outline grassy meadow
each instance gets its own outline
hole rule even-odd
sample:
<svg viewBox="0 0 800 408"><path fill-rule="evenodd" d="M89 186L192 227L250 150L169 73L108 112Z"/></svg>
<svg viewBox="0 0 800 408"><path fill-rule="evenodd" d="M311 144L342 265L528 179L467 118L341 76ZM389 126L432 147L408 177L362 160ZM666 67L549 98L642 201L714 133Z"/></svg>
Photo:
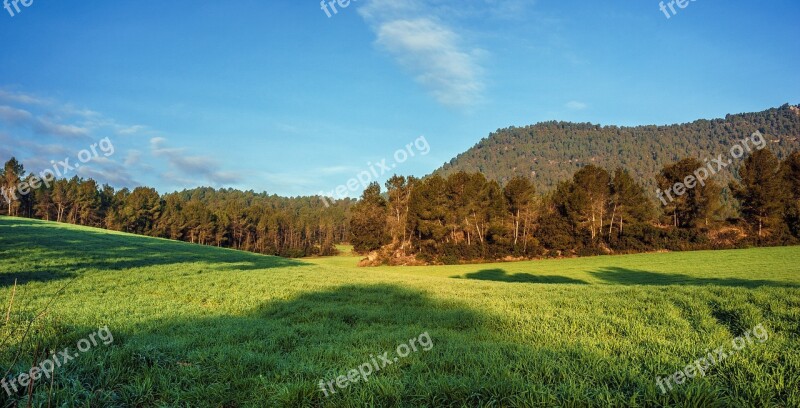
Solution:
<svg viewBox="0 0 800 408"><path fill-rule="evenodd" d="M75 349L76 342L105 325L114 334L113 344L97 345L56 370L54 377L10 396L0 389L0 406L204 406L243 407L284 406L379 407L680 406L800 406L800 247L766 248L729 251L651 254L456 266L357 268L358 257L349 256L292 260L40 221L0 217L0 303L3 325L0 329L0 367L9 379L25 372L49 350ZM761 323L770 334L766 342L752 344L663 395L654 379L668 376ZM319 380L331 380L385 352L394 355L397 346L425 332L429 333L433 348L415 352L361 381L326 397L319 389Z"/></svg>

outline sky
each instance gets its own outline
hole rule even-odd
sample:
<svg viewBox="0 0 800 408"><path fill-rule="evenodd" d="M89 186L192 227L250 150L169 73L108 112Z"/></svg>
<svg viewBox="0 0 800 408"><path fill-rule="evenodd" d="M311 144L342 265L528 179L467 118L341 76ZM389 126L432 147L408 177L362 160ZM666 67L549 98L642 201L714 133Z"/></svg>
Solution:
<svg viewBox="0 0 800 408"><path fill-rule="evenodd" d="M355 0L323 6L316 0L153 1L83 1L7 0L9 7L0 12L0 161L16 156L33 174L54 168L65 176L90 177L116 187L152 186L162 193L202 186L233 188L283 195L358 196L363 188L347 181L359 177L383 182L393 173L424 176L498 129L555 120L617 125L673 124L800 103L800 83L797 72L800 60L800 4L797 0L745 1L686 0L661 9L658 0L587 1L583 0Z"/></svg>

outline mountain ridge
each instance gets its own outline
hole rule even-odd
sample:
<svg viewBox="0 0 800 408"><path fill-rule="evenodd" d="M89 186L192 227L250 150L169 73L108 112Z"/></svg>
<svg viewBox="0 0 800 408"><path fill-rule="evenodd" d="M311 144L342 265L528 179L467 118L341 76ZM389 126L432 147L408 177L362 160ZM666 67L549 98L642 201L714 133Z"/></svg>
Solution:
<svg viewBox="0 0 800 408"><path fill-rule="evenodd" d="M512 126L495 131L433 172L445 176L459 171L480 172L490 179L503 183L516 176L530 177L539 192L551 191L560 181L569 179L575 171L588 164L595 164L611 170L617 167L623 167L631 171L634 177L649 189L655 189L655 176L663 166L687 157L695 157L701 160L725 153L739 141L757 131L764 135L770 149L780 158L786 157L791 151L800 149L800 106L785 104L777 108L772 108L759 112L728 114L725 118L701 119L683 124L623 126L551 121L520 127ZM719 175L718 182L723 185L734 179L734 172L729 171Z"/></svg>

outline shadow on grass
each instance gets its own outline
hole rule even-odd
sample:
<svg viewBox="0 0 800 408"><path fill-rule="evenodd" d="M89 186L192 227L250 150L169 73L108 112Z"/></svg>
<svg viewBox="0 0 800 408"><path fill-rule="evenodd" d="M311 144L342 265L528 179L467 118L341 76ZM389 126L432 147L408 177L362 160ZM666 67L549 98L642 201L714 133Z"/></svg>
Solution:
<svg viewBox="0 0 800 408"><path fill-rule="evenodd" d="M301 261L290 259L172 241L133 235L124 235L98 230L81 230L61 224L51 224L24 219L2 217L0 221L0 259L19 259L7 265L4 271L0 271L0 277L10 272L31 277L28 281L59 276L65 272L77 272L88 269L111 271L142 267L162 266L183 263L207 263L209 268L219 271L247 271L305 265ZM10 278L2 277L0 282L5 282Z"/></svg>
<svg viewBox="0 0 800 408"><path fill-rule="evenodd" d="M23 285L32 282L48 282L71 278L75 277L74 273L43 271L36 272L16 272L8 273L0 272L0 288L9 286L13 286L16 282L17 285Z"/></svg>
<svg viewBox="0 0 800 408"><path fill-rule="evenodd" d="M512 275L502 269L489 269L463 275L452 276L451 278L462 279L487 280L492 281L516 283L562 284L587 284L587 282L580 280L561 276L551 275L534 275L526 273L517 273Z"/></svg>
<svg viewBox="0 0 800 408"><path fill-rule="evenodd" d="M392 406L402 399L430 406L436 401L463 401L473 405L513 392L505 375L485 378L485 367L497 364L513 364L521 346L493 344L493 331L487 327L491 319L458 304L431 300L423 293L389 285L351 285L318 292L307 293L289 300L266 303L240 315L204 317L149 321L133 327L109 327L115 338L113 345L97 347L71 364L56 380L56 403L66 396L79 395L71 404L94 406L366 406ZM335 392L326 397L319 388L320 380L331 381L370 361L373 357L381 367L366 381L341 389L334 385ZM42 343L52 348L73 344L97 328L64 327L59 337ZM419 338L427 331L433 346L426 352L418 342L416 352L395 361L397 345ZM456 388L429 386L444 374L459 377L463 384ZM46 399L49 384L43 382L34 389L36 394ZM487 353L488 349L504 351L500 357ZM23 401L26 390L21 390L15 397ZM387 352L390 363L378 358ZM87 388L76 391L75 383ZM514 382L524 383L521 377Z"/></svg>
<svg viewBox="0 0 800 408"><path fill-rule="evenodd" d="M461 302L434 300L424 293L390 285L349 285L264 304L239 315L177 318L147 321L133 326L119 327L109 326L115 341L107 346L97 346L64 367L55 380L53 399L56 405L85 406L349 406L533 406L556 405L593 406L599 397L623 406L634 397L645 406L675 405L683 395L660 395L649 374L639 374L642 363L628 356L612 357L573 343L532 344L523 336L510 335L503 317L472 309ZM320 389L320 381L334 381L374 359L380 367L368 379L335 390L326 397ZM98 330L94 327L63 327L58 336L41 342L42 346L59 350ZM432 348L416 343L419 350L395 361L399 344L409 344L410 339L420 339L421 333L428 333ZM49 384L41 380L33 390L37 402L47 403ZM705 397L718 397L714 389L691 389L691 393ZM26 389L13 396L24 407ZM0 350L0 367L4 356Z"/></svg>
<svg viewBox="0 0 800 408"><path fill-rule="evenodd" d="M624 285L644 285L667 286L702 286L713 285L729 287L757 288L766 286L770 287L789 288L798 288L800 285L786 282L752 279L754 280L735 278L711 278L697 277L680 274L659 273L641 270L637 270L618 267L607 267L599 270L590 272L594 277L610 283Z"/></svg>

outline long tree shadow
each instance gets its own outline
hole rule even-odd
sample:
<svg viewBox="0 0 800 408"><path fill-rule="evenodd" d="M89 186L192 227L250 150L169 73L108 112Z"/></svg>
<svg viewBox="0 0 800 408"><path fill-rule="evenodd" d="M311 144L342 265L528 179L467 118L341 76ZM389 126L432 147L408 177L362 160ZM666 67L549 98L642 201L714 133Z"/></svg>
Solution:
<svg viewBox="0 0 800 408"><path fill-rule="evenodd" d="M57 403L64 397L74 397L74 383L110 390L106 393L86 392L79 405L171 406L346 406L349 400L373 401L378 406L396 405L396 398L420 398L415 390L429 381L436 382L435 372L454 374L453 368L473 363L474 373L462 368L466 384L482 381L479 368L493 363L475 350L491 347L493 334L486 326L491 321L482 314L453 303L431 301L424 293L387 285L360 285L304 294L294 299L263 304L242 315L168 319L145 322L134 328L109 328L114 334L114 343L107 347L100 346L91 352L105 361L115 361L101 369L91 364L74 364L66 367L55 381ZM318 382L334 380L373 359L381 365L368 380L343 389L334 385L326 399ZM45 346L55 343L52 347L73 344L95 328L65 327L59 338L43 342ZM397 345L421 338L424 332L431 341L416 342L417 351L395 361ZM484 398L465 389L454 394L479 400ZM491 379L485 379L488 390L504 384ZM49 384L43 383L34 393L47 395ZM508 358L514 354L515 348L506 346ZM27 390L22 390L14 397L23 399ZM388 363L378 357L388 352ZM144 380L148 387L136 387ZM122 394L109 391L123 388ZM4 362L0 351L0 368Z"/></svg>
<svg viewBox="0 0 800 408"><path fill-rule="evenodd" d="M581 280L555 275L534 275L526 273L517 273L513 275L502 269L490 269L466 274L453 276L450 278L461 279L488 280L493 281L515 283L528 283L551 284L587 284L587 282Z"/></svg>
<svg viewBox="0 0 800 408"><path fill-rule="evenodd" d="M757 288L762 286L789 288L798 288L800 285L795 284L788 282L754 279L726 278L710 278L698 277L680 274L659 273L641 270L637 270L618 267L605 267L599 270L589 272L595 277L610 283L624 285L644 285L667 286L700 286L713 285L731 287Z"/></svg>
<svg viewBox="0 0 800 408"><path fill-rule="evenodd" d="M8 286L13 286L14 284L23 285L32 282L47 282L71 278L75 277L75 273L47 271L39 271L37 272L18 272L6 273L0 272L0 288Z"/></svg>
<svg viewBox="0 0 800 408"><path fill-rule="evenodd" d="M587 383L600 390L611 388L616 395L647 394L666 403L670 397L660 397L649 375L638 376L632 366L641 363L611 356L570 343L536 344L509 335L502 317L474 310L458 302L433 300L424 293L391 285L353 285L301 295L297 298L265 304L241 315L181 318L143 322L135 327L108 327L114 335L114 344L96 347L63 368L55 381L54 402L69 400L72 405L163 406L488 406L504 401L510 406L535 406L540 401L561 402L590 406L599 395L587 389ZM57 349L77 342L97 327L65 327L59 337L42 341L42 346ZM344 388L328 385L326 397L319 385L332 382L374 361L381 367L373 370L367 382L359 381ZM33 390L40 400L47 401L50 385L43 382ZM415 346L406 357L398 356L398 345L410 343L415 338ZM583 384L574 388L564 386L564 377ZM24 401L25 389L13 397ZM530 394L531 384L536 384L537 396Z"/></svg>
<svg viewBox="0 0 800 408"><path fill-rule="evenodd" d="M267 256L246 252L133 235L125 235L99 230L78 230L24 219L10 218L0 218L0 259L15 260L4 265L0 262L0 285L13 284L13 277L3 276L12 273L22 280L29 281L45 280L84 270L120 271L135 268L187 263L201 263L209 269L239 271L258 270L305 265L302 261L272 256Z"/></svg>

